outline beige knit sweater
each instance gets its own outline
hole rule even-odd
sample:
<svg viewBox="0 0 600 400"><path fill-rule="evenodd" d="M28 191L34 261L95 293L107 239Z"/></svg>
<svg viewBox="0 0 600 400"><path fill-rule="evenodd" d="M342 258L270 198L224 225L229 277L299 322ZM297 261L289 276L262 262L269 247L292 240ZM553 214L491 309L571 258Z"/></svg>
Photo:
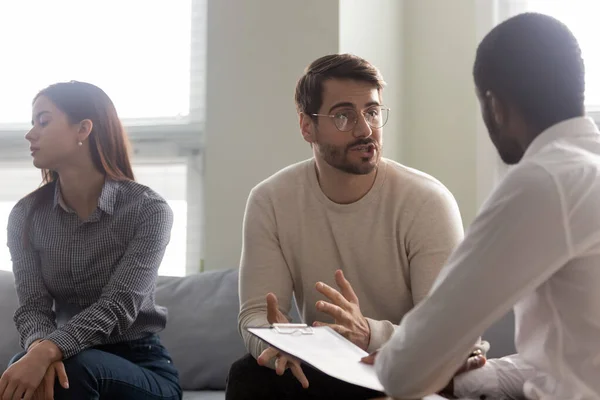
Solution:
<svg viewBox="0 0 600 400"><path fill-rule="evenodd" d="M411 308L425 297L449 255L463 238L463 229L459 210L451 193L438 181L428 175L386 159L381 160L374 184L368 193L356 203L341 205L328 199L319 187L314 159L309 159L281 170L252 189L248 199L243 228L243 246L240 270L240 303L239 328L249 352L256 358L266 348L265 344L247 332L246 327L268 326L266 314L266 293L273 292L278 297L281 311L288 315L294 294L304 323L311 324L315 321L333 322L329 316L315 310L316 301L326 299L314 289L316 281L322 281L335 288L334 271L341 268L358 296L362 312L369 322L371 333L369 352L379 349L391 336L394 328Z"/></svg>

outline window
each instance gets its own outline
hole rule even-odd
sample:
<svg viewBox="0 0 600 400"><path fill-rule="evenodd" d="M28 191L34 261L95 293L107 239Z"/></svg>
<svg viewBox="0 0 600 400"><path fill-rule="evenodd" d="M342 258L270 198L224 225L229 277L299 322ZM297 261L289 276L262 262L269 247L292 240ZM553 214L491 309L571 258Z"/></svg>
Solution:
<svg viewBox="0 0 600 400"><path fill-rule="evenodd" d="M159 275L180 276L186 275L186 243L188 213L186 195L187 165L183 163L138 163L133 166L137 181L153 188L157 192L166 199L174 214L174 223L171 235L171 239L159 270ZM7 225L10 212L18 200L38 187L41 182L41 175L39 170L30 165L0 163L0 180L5 188L0 196L0 244L0 270L11 270L10 254L7 245Z"/></svg>
<svg viewBox="0 0 600 400"><path fill-rule="evenodd" d="M137 163L133 167L137 182L150 187L166 199L174 214L174 220L170 242L165 253L159 272L160 275L181 276L186 275L187 235L187 217L188 213L187 200L187 165L183 163L149 163L143 164Z"/></svg>
<svg viewBox="0 0 600 400"><path fill-rule="evenodd" d="M600 117L600 49L597 45L598 29L597 15L600 10L600 2L586 0L509 0L513 3L511 9L513 14L526 11L543 13L558 19L567 25L577 38L581 47L586 69L586 107L588 111Z"/></svg>
<svg viewBox="0 0 600 400"><path fill-rule="evenodd" d="M159 272L163 275L182 275L200 270L202 255L202 164L206 39L206 0L140 0L89 2L74 0L27 0L16 2L0 2L0 39L0 53L3 59L11 59L0 68L0 177L3 189L0 195L0 269L11 270L10 259L6 245L6 229L8 216L16 201L39 186L41 180L39 170L33 167L23 137L31 123L31 100L39 90L55 82L73 80L85 81L98 85L111 97L128 132L134 151L132 160L137 180L155 190L167 199L174 212L175 219L170 242Z"/></svg>
<svg viewBox="0 0 600 400"><path fill-rule="evenodd" d="M41 176L40 171L30 165L22 163L0 163L0 182L2 182L2 190L0 193L0 270L11 270L12 266L7 245L7 227L9 214L13 207L20 198L37 188L41 181Z"/></svg>
<svg viewBox="0 0 600 400"><path fill-rule="evenodd" d="M7 55L13 62L3 63L0 79L0 111L0 124L25 124L31 120L30 99L39 90L51 83L72 80L88 81L104 89L112 99L122 119L179 119L189 116L190 94L191 9L191 0L163 1L129 0L106 0L99 2L84 2L75 0L0 2L0 37L12 40L0 40L0 54Z"/></svg>

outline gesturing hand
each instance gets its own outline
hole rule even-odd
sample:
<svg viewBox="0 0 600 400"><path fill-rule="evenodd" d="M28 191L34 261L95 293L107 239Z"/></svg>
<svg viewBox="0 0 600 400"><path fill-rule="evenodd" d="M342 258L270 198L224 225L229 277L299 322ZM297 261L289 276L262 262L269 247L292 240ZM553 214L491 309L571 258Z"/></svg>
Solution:
<svg viewBox="0 0 600 400"><path fill-rule="evenodd" d="M318 301L316 305L317 310L328 314L334 318L334 324L328 324L321 322L314 322L312 326L329 326L337 332L355 344L362 349L366 351L370 342L370 328L366 319L362 314L359 305L359 300L349 282L340 269L335 272L335 281L342 293L322 282L316 283L316 289L328 298L332 302Z"/></svg>
<svg viewBox="0 0 600 400"><path fill-rule="evenodd" d="M258 364L262 366L268 365L274 357L275 361L276 373L282 376L288 367L305 389L310 385L301 367L300 361L293 357L280 351L273 347L269 347L261 353L257 360ZM269 293L266 298L267 302L267 319L269 324L280 323L289 323L289 321L281 311L279 310L277 297L273 293Z"/></svg>

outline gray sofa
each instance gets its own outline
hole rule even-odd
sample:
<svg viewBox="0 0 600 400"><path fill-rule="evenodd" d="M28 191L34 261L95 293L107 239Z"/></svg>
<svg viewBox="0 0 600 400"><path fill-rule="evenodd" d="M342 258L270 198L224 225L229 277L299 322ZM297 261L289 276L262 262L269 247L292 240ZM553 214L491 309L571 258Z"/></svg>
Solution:
<svg viewBox="0 0 600 400"><path fill-rule="evenodd" d="M188 276L184 278L160 277L157 289L157 303L169 308L169 321L167 327L160 335L164 344L169 350L180 373L181 383L185 391L184 400L224 400L225 382L230 365L246 353L243 344L237 331L238 297L238 275L236 270L222 270ZM12 273L0 271L0 374L2 373L10 358L19 351L18 338L12 319L17 303ZM514 319L511 312L489 330L483 337L491 343L490 357L497 357L514 353ZM297 311L293 310L292 316L297 320Z"/></svg>
<svg viewBox="0 0 600 400"><path fill-rule="evenodd" d="M236 270L223 270L193 275L184 278L160 277L157 288L157 303L167 307L169 311L169 321L165 330L160 334L163 344L167 347L180 374L181 383L184 390L184 400L221 400L225 398L224 394L225 382L230 365L245 354L243 343L237 331L237 316L239 308L237 289L238 275ZM17 301L12 273L0 271L0 374L3 372L11 357L20 351L17 334L12 318L17 305Z"/></svg>

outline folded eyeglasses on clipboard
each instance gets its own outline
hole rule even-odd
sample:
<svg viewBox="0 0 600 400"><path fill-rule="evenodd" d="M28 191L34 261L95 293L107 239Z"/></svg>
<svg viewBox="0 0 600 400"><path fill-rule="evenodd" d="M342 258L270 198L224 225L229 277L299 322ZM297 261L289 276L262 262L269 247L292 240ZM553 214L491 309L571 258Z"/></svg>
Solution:
<svg viewBox="0 0 600 400"><path fill-rule="evenodd" d="M281 334L298 335L313 335L314 331L312 327L305 325L307 324L291 323L273 323L271 326L276 332Z"/></svg>

